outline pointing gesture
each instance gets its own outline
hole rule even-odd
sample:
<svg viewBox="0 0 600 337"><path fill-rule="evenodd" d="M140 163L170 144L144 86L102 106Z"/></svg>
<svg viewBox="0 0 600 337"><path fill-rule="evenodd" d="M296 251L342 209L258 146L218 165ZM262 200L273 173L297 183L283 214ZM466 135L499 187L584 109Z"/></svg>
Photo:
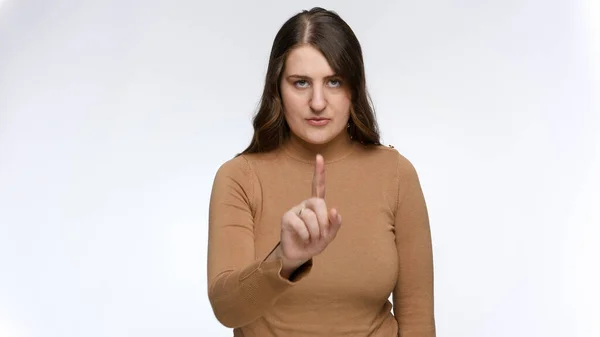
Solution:
<svg viewBox="0 0 600 337"><path fill-rule="evenodd" d="M328 209L325 202L325 171L324 158L317 154L312 182L312 196L289 210L283 215L281 225L281 244L279 254L283 261L282 275L288 275L299 266L313 257L321 253L336 236L341 224L342 218L335 208Z"/></svg>
<svg viewBox="0 0 600 337"><path fill-rule="evenodd" d="M325 173L324 160L321 155L317 155L315 165L313 178L312 183L312 197L317 198L325 198Z"/></svg>

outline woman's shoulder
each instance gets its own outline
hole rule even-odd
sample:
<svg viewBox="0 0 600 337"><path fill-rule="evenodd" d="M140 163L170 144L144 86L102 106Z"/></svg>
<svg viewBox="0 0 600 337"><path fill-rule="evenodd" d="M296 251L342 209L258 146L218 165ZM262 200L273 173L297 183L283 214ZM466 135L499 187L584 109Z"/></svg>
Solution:
<svg viewBox="0 0 600 337"><path fill-rule="evenodd" d="M228 178L239 179L247 179L247 177L251 175L251 168L249 164L248 159L246 155L238 155L226 160L219 165L216 171L216 179L228 177Z"/></svg>
<svg viewBox="0 0 600 337"><path fill-rule="evenodd" d="M223 174L232 176L245 177L253 176L256 168L259 162L266 161L268 162L274 159L275 154L271 152L265 153L238 153L233 157L223 162L219 167L216 174Z"/></svg>
<svg viewBox="0 0 600 337"><path fill-rule="evenodd" d="M359 156L364 156L366 159L375 161L379 165L385 165L385 167L393 167L399 170L413 170L414 167L411 161L393 145L367 145L361 144L361 151L359 151Z"/></svg>

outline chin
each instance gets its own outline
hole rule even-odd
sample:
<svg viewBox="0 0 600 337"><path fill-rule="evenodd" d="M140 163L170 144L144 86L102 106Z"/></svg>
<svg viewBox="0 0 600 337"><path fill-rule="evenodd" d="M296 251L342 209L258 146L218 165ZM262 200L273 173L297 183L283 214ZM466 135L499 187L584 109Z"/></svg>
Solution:
<svg viewBox="0 0 600 337"><path fill-rule="evenodd" d="M305 142L316 145L323 145L328 143L333 140L334 137L326 136L307 136L302 139L305 141Z"/></svg>
<svg viewBox="0 0 600 337"><path fill-rule="evenodd" d="M308 140L308 144L309 143L316 145L324 145L330 142L330 140L325 140L319 139L317 140Z"/></svg>

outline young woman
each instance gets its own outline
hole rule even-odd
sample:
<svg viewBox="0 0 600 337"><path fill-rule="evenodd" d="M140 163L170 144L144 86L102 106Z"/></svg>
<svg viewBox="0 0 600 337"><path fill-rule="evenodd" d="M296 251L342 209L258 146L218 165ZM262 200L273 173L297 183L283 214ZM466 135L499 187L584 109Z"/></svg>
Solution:
<svg viewBox="0 0 600 337"><path fill-rule="evenodd" d="M210 200L208 257L208 294L215 315L223 325L234 328L234 336L254 337L285 336L320 336L435 337L432 246L427 209L416 171L412 164L394 148L381 145L375 116L367 94L361 47L352 30L336 13L318 8L296 14L282 26L273 43L260 107L254 119L254 136L247 149L222 165L216 173Z"/></svg>

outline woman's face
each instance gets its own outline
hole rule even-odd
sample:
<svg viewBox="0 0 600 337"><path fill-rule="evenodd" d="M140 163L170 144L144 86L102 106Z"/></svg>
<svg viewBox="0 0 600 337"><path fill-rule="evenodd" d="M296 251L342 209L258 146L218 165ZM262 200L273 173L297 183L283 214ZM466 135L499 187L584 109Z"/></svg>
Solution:
<svg viewBox="0 0 600 337"><path fill-rule="evenodd" d="M321 52L309 45L303 45L292 50L287 59L280 86L286 120L293 134L308 143L318 145L327 144L345 131L348 122L351 100L348 88L334 72Z"/></svg>

